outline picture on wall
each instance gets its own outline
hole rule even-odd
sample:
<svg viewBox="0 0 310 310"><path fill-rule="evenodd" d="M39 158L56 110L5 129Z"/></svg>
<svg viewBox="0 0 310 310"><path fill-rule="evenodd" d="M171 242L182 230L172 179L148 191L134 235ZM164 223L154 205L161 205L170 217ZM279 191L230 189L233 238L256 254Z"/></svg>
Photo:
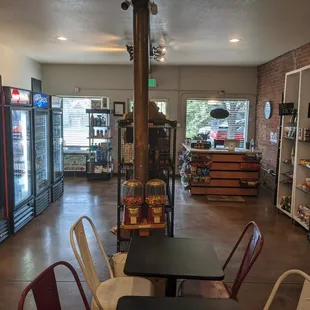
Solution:
<svg viewBox="0 0 310 310"><path fill-rule="evenodd" d="M114 102L114 116L123 116L125 113L125 102Z"/></svg>

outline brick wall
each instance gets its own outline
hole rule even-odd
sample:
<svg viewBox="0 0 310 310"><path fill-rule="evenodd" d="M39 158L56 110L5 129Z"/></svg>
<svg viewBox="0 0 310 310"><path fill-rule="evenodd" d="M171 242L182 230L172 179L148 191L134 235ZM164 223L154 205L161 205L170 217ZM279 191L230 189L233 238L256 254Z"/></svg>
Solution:
<svg viewBox="0 0 310 310"><path fill-rule="evenodd" d="M277 145L279 144L270 141L270 132L276 133L278 138L279 122L278 105L281 101L282 93L284 90L285 74L290 71L309 65L310 65L310 42L308 44L289 52L269 62L258 67L258 88L257 95L256 118L256 142L257 148L263 152L263 157L262 164L265 168L276 170L277 154ZM265 119L264 114L264 103L268 100L273 101L273 112L272 117L268 120ZM268 183L272 184L271 180L264 180Z"/></svg>

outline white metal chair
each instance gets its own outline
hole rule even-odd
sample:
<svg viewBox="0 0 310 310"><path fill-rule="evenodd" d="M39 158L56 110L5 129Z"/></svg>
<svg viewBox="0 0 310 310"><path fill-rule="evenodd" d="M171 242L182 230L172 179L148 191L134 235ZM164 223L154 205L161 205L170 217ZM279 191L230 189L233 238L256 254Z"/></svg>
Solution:
<svg viewBox="0 0 310 310"><path fill-rule="evenodd" d="M93 297L91 306L92 310L116 310L118 299L124 296L154 296L154 288L151 282L146 279L138 277L114 277L108 258L105 252L94 224L90 218L86 216L82 216L75 222L70 231L70 240L73 251L91 291ZM105 261L108 267L111 278L101 283L96 272L93 260L90 252L86 235L83 223L83 220L87 220L92 227L95 236ZM77 251L76 242L79 249L79 252Z"/></svg>
<svg viewBox="0 0 310 310"><path fill-rule="evenodd" d="M298 305L296 310L309 310L310 308L310 276L302 271L300 270L295 269L287 271L280 276L275 284L271 293L263 310L269 310L272 303L277 292L279 287L286 277L290 276L288 275L296 274L300 275L305 278L305 279L302 291L299 300Z"/></svg>

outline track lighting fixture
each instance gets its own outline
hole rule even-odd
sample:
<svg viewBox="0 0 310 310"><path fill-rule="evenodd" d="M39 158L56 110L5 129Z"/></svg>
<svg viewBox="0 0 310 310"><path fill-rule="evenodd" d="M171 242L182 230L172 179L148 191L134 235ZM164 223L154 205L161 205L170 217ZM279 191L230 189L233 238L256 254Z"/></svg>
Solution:
<svg viewBox="0 0 310 310"><path fill-rule="evenodd" d="M165 60L165 59L167 48L162 46L153 46L151 43L149 51L149 58L155 60L159 62L164 62ZM128 53L130 57L130 61L134 60L133 59L134 53L133 45L128 45L127 43L126 48Z"/></svg>

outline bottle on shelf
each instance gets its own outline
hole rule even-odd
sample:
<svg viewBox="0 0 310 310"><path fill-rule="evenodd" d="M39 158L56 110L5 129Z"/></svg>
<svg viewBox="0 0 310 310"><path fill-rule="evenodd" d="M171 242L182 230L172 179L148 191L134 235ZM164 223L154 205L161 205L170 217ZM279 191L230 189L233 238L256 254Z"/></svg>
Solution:
<svg viewBox="0 0 310 310"><path fill-rule="evenodd" d="M103 130L100 130L100 137L104 137Z"/></svg>
<svg viewBox="0 0 310 310"><path fill-rule="evenodd" d="M254 139L251 139L250 142L250 151L253 152L254 152L255 148L255 144Z"/></svg>
<svg viewBox="0 0 310 310"><path fill-rule="evenodd" d="M294 164L295 152L295 147L293 146L291 150L291 160L292 164Z"/></svg>
<svg viewBox="0 0 310 310"><path fill-rule="evenodd" d="M104 117L102 117L102 126L105 127L107 123L106 120L106 118Z"/></svg>
<svg viewBox="0 0 310 310"><path fill-rule="evenodd" d="M90 122L91 126L94 126L95 121L94 118L93 113L91 116Z"/></svg>
<svg viewBox="0 0 310 310"><path fill-rule="evenodd" d="M98 128L96 132L96 137L99 137L100 136L100 132Z"/></svg>

